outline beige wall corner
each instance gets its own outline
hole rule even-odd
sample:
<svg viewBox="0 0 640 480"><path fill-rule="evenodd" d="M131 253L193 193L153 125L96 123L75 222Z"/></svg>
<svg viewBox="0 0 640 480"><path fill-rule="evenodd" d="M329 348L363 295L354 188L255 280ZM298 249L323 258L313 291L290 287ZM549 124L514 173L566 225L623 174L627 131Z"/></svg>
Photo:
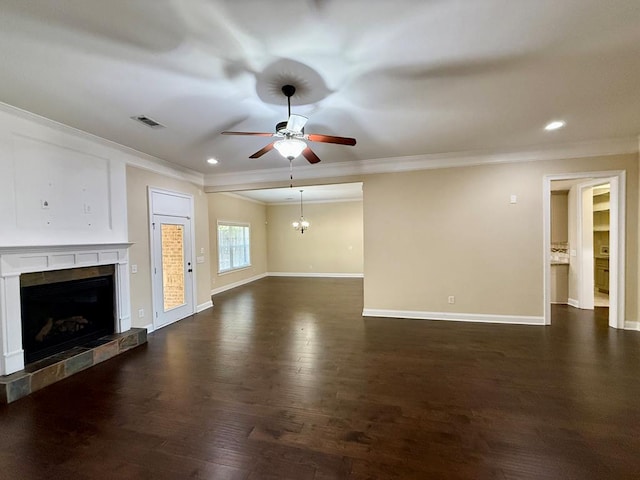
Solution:
<svg viewBox="0 0 640 480"><path fill-rule="evenodd" d="M267 270L266 210L266 205L256 202L242 199L237 196L223 193L210 193L206 195L208 201L210 236L210 266L211 276L209 284L209 292L222 289L227 286L239 285L246 281L250 281L266 274ZM222 274L218 274L217 221L224 221L250 224L251 246L251 266L247 268Z"/></svg>
<svg viewBox="0 0 640 480"><path fill-rule="evenodd" d="M148 186L191 195L194 200L194 212L195 248L194 257L205 256L205 263L195 264L197 293L196 294L196 307L210 301L210 265L208 257L209 251L209 227L207 197L202 188L188 182L172 178L128 165L126 170L127 184L127 192L129 241L134 243L130 249L130 265L137 265L138 273L130 274L132 319L134 327L143 327L152 323L152 293L149 227ZM145 317L139 318L137 312L144 308ZM203 248L205 253L200 253Z"/></svg>
<svg viewBox="0 0 640 480"><path fill-rule="evenodd" d="M360 200L350 202L320 203L304 203L304 217L312 223L310 229L302 235L292 227L292 222L300 217L300 204L282 205L271 205L267 207L268 235L268 269L272 273L307 274L363 274L363 204Z"/></svg>
<svg viewBox="0 0 640 480"><path fill-rule="evenodd" d="M636 164L638 168L635 175L635 179L636 185L639 191L636 197L635 210L635 217L630 218L627 211L627 227L629 230L634 229L636 236L636 246L637 255L635 264L636 280L636 289L634 297L636 300L636 314L634 318L632 318L627 314L627 321L634 325L636 330L640 330L640 308L638 308L638 299L640 299L640 278L637 277L640 275L640 136L638 136L639 150L636 156ZM630 176L634 174L631 172Z"/></svg>
<svg viewBox="0 0 640 480"><path fill-rule="evenodd" d="M602 157L489 165L367 176L364 181L364 310L382 310L538 317L543 316L543 177L548 174L627 170L626 201L626 319L637 319L638 274L638 154ZM510 203L512 194L517 196L517 203ZM456 297L453 304L448 302L449 295Z"/></svg>

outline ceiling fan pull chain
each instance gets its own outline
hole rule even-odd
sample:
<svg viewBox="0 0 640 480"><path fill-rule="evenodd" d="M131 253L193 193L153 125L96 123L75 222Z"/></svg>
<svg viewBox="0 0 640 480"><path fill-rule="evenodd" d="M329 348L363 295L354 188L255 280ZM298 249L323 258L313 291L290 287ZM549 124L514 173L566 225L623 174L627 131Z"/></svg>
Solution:
<svg viewBox="0 0 640 480"><path fill-rule="evenodd" d="M290 159L290 188L293 188L293 168L292 159Z"/></svg>

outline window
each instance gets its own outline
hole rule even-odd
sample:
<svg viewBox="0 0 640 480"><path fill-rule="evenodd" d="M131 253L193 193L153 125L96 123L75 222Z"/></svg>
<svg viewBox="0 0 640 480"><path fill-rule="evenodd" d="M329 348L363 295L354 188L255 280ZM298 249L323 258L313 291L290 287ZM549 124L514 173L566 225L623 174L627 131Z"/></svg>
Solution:
<svg viewBox="0 0 640 480"><path fill-rule="evenodd" d="M218 232L218 272L222 273L251 266L250 259L250 228L248 224L224 222L218 222L217 226Z"/></svg>

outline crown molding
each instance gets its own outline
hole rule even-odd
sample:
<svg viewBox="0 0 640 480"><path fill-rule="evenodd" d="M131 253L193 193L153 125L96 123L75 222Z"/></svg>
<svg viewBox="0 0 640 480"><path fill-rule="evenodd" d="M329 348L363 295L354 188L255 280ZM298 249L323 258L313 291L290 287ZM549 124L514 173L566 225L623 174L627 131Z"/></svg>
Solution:
<svg viewBox="0 0 640 480"><path fill-rule="evenodd" d="M304 201L304 205L319 204L345 203L352 202L363 202L363 198L361 197L359 198L331 199L329 200L320 200ZM268 206L299 206L299 201L292 201L286 202L275 202L265 204Z"/></svg>
<svg viewBox="0 0 640 480"><path fill-rule="evenodd" d="M240 193L223 191L219 192L210 192L229 197L263 206L299 206L299 200L294 200L287 202L265 202L245 196ZM304 205L315 204L344 203L349 202L362 202L363 198L350 198L346 199L319 200L311 201L305 201Z"/></svg>
<svg viewBox="0 0 640 480"><path fill-rule="evenodd" d="M312 180L420 170L471 166L485 164L527 162L635 153L640 152L640 136L565 144L519 151L498 151L458 152L338 162L309 166L300 166L295 169L296 180ZM70 135L116 150L123 154L125 163L132 166L173 178L189 182L201 187L214 187L219 190L245 185L253 185L269 183L281 183L289 178L289 167L217 174L205 174L134 149L14 106L0 102L0 110L18 117L58 131Z"/></svg>
<svg viewBox="0 0 640 480"><path fill-rule="evenodd" d="M314 179L375 174L482 165L483 164L513 163L554 160L572 158L583 158L621 154L638 153L640 149L640 137L630 137L628 138L612 139L556 145L541 148L518 151L470 152L456 152L440 154L426 154L422 155L350 161L310 166L296 167L294 171L296 181ZM240 185L262 184L270 182L281 182L289 177L289 167L271 169L255 170L240 172L204 175L204 187L230 187Z"/></svg>
<svg viewBox="0 0 640 480"><path fill-rule="evenodd" d="M248 197L242 195L237 193L231 192L213 192L211 193L216 193L222 195L244 201L246 201L263 206L267 206L267 203Z"/></svg>
<svg viewBox="0 0 640 480"><path fill-rule="evenodd" d="M0 102L0 111L16 116L24 120L33 122L44 127L51 128L59 132L79 138L107 148L116 150L124 155L124 162L129 165L166 176L196 184L200 187L204 186L204 174L142 152L96 135L14 106Z"/></svg>
<svg viewBox="0 0 640 480"><path fill-rule="evenodd" d="M194 184L199 187L204 187L204 175L199 172L184 168L172 163L155 157L151 157L143 153L137 153L126 160L127 165L142 169L165 176L184 181ZM140 156L146 156L146 159Z"/></svg>

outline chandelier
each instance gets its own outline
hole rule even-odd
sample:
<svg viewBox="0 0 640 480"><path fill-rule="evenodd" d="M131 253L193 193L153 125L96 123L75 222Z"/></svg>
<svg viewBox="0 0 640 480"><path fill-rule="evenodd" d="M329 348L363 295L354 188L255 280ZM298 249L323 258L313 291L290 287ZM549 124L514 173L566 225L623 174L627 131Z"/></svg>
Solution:
<svg viewBox="0 0 640 480"><path fill-rule="evenodd" d="M300 190L300 218L292 223L293 228L298 231L302 234L310 227L310 223L304 219L303 212L303 205L302 196L303 190Z"/></svg>

